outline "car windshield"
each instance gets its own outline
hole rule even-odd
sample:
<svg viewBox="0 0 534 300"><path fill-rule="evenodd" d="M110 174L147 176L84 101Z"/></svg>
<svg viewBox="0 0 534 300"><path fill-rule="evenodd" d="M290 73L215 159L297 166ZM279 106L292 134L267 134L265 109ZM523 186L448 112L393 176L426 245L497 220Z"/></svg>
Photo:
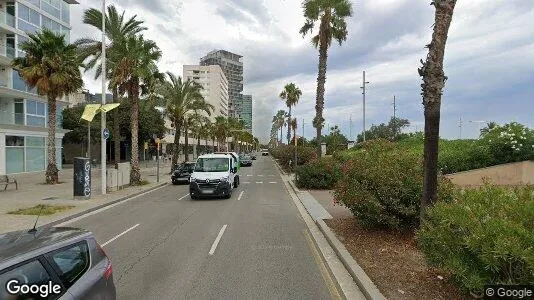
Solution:
<svg viewBox="0 0 534 300"><path fill-rule="evenodd" d="M197 161L195 168L195 172L221 172L228 171L229 169L229 159L227 158L199 158Z"/></svg>

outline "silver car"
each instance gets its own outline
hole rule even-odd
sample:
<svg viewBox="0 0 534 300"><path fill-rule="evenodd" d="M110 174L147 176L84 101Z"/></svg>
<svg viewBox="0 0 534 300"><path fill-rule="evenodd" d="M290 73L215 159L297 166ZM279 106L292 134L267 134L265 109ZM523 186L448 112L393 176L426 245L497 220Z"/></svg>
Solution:
<svg viewBox="0 0 534 300"><path fill-rule="evenodd" d="M5 234L0 234L0 299L115 299L116 295L111 262L91 232L75 228L57 227L43 227L35 230L10 232Z"/></svg>

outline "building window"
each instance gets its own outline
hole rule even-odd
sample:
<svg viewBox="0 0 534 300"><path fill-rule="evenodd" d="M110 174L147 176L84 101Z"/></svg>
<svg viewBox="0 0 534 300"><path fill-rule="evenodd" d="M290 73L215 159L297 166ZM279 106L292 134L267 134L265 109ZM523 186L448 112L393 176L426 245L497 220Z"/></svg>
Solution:
<svg viewBox="0 0 534 300"><path fill-rule="evenodd" d="M26 6L19 3L18 6L18 28L28 33L34 33L39 31L40 23L40 14L34 10L29 8Z"/></svg>
<svg viewBox="0 0 534 300"><path fill-rule="evenodd" d="M23 57L25 56L25 52L21 50L21 44L28 41L29 39L26 37L21 35L17 35L17 39L18 51L18 57Z"/></svg>
<svg viewBox="0 0 534 300"><path fill-rule="evenodd" d="M45 137L26 137L26 153L25 157L26 157L25 163L26 167L26 172L41 171L45 169L45 164L46 160L45 153Z"/></svg>
<svg viewBox="0 0 534 300"><path fill-rule="evenodd" d="M43 16L43 22L42 26L49 29L54 32L57 33L61 33L61 28L60 24L48 18Z"/></svg>
<svg viewBox="0 0 534 300"><path fill-rule="evenodd" d="M26 122L27 126L46 127L46 104L44 103L33 100L26 100Z"/></svg>
<svg viewBox="0 0 534 300"><path fill-rule="evenodd" d="M61 18L61 12L60 14L61 4L62 0L42 0L41 7L42 9L58 19Z"/></svg>
<svg viewBox="0 0 534 300"><path fill-rule="evenodd" d="M70 24L70 6L65 1L61 1L61 19L66 23Z"/></svg>
<svg viewBox="0 0 534 300"><path fill-rule="evenodd" d="M13 69L12 73L13 75L13 89L15 89L21 91L30 93L37 94L37 89L34 87L33 89L29 89L24 80L19 74L17 70Z"/></svg>
<svg viewBox="0 0 534 300"><path fill-rule="evenodd" d="M24 172L24 136L11 136L7 135L6 138L6 170L8 174L16 173L20 173Z"/></svg>

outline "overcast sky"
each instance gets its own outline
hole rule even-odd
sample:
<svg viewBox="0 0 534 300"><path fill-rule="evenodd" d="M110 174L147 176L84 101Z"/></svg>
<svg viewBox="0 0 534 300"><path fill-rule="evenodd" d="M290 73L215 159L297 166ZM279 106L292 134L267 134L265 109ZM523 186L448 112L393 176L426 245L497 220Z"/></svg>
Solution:
<svg viewBox="0 0 534 300"><path fill-rule="evenodd" d="M214 49L224 49L244 56L244 93L254 95L253 120L254 134L264 141L268 139L273 113L285 107L278 95L286 83L295 82L304 92L293 113L298 117L300 129L304 118L306 137L312 137L315 131L311 124L314 114L318 52L310 43L310 37L303 38L298 32L304 21L300 0L107 0L108 4L113 4L126 11L127 16L137 15L149 29L144 34L156 42L164 53L159 63L160 69L182 75L182 64L198 64L200 57ZM462 137L475 137L481 124L468 121L496 121L500 123L515 121L534 126L534 0L458 0L446 52L445 72L448 77L442 105L441 135L446 138L457 138L460 133L458 118L464 119ZM367 125L387 122L393 113L393 94L397 99L397 116L408 119L412 122L411 131L422 129L424 120L420 92L421 79L416 71L426 54L424 47L431 39L434 10L429 0L353 0L354 15L348 22L348 40L340 47L334 43L329 51L325 104L325 118L328 125L338 125L346 135L350 134L349 120L352 116L352 137L362 131L362 71L366 70L369 83L367 91ZM88 36L98 37L98 32L82 24L81 17L84 10L91 6L100 8L100 1L79 0L80 4L72 7L72 39ZM85 74L86 87L97 93L101 86L92 79L92 74Z"/></svg>

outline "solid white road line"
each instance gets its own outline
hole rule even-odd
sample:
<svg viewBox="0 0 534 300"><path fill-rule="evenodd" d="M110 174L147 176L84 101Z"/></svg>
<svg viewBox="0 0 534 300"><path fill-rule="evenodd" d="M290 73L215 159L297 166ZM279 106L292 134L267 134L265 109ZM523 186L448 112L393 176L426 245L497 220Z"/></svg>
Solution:
<svg viewBox="0 0 534 300"><path fill-rule="evenodd" d="M263 177L263 175L256 175L259 177Z"/></svg>
<svg viewBox="0 0 534 300"><path fill-rule="evenodd" d="M239 195L237 200L239 201L239 199L240 201L243 195L244 191L241 191Z"/></svg>
<svg viewBox="0 0 534 300"><path fill-rule="evenodd" d="M219 233L214 242L209 252L209 255L213 255L218 245L226 229L227 225L225 225L227 224L223 225L219 232Z"/></svg>
<svg viewBox="0 0 534 300"><path fill-rule="evenodd" d="M271 184L276 184L278 182L268 182Z"/></svg>
<svg viewBox="0 0 534 300"><path fill-rule="evenodd" d="M169 185L163 185L163 186L150 190L136 196L129 198L127 198L119 202L104 207L91 212L72 219L62 223L54 226L55 227L63 227L69 224L80 220L92 215L94 215L104 211L112 208L116 206L127 202L131 200L145 195L168 186Z"/></svg>
<svg viewBox="0 0 534 300"><path fill-rule="evenodd" d="M248 174L247 177L250 177L254 175Z"/></svg>
<svg viewBox="0 0 534 300"><path fill-rule="evenodd" d="M114 241L125 234L139 226L141 224L137 224L133 226L119 234L107 241L101 245L103 247Z"/></svg>
<svg viewBox="0 0 534 300"><path fill-rule="evenodd" d="M185 195L178 199L178 201L180 201L190 195L189 193Z"/></svg>

